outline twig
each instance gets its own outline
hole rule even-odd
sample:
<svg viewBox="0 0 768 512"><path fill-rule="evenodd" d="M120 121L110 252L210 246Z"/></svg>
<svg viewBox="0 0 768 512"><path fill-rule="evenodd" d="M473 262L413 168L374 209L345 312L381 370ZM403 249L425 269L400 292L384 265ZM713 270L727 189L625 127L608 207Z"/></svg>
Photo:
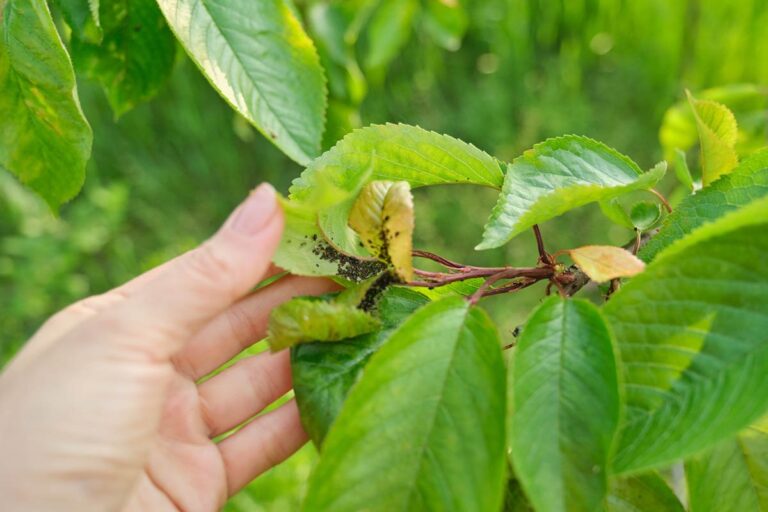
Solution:
<svg viewBox="0 0 768 512"><path fill-rule="evenodd" d="M427 251L419 250L412 250L412 256L420 258L429 259L449 268L459 269L466 268L466 266L456 262L454 262L436 254Z"/></svg>
<svg viewBox="0 0 768 512"><path fill-rule="evenodd" d="M655 189L651 188L652 189L648 189L648 191L657 197L661 202L667 211L668 213L672 213L673 210L670 204L666 198L660 192Z"/></svg>
<svg viewBox="0 0 768 512"><path fill-rule="evenodd" d="M537 224L533 224L533 229L536 239L539 256L541 262L548 264L553 264L552 258L546 251L545 247L539 226Z"/></svg>

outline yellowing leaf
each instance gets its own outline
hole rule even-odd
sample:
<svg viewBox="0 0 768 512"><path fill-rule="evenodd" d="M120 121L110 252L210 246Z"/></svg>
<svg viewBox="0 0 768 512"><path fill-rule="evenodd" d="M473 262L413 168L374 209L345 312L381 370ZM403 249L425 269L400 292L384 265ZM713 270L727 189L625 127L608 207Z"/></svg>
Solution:
<svg viewBox="0 0 768 512"><path fill-rule="evenodd" d="M569 250L568 253L575 263L593 280L597 282L604 282L616 278L633 276L643 271L645 266L642 261L628 251L620 247L591 245Z"/></svg>
<svg viewBox="0 0 768 512"><path fill-rule="evenodd" d="M400 279L407 281L412 278L412 238L414 226L413 200L410 191L409 182L373 181L362 190L350 212L349 225L360 237L366 249L376 258L392 266Z"/></svg>
<svg viewBox="0 0 768 512"><path fill-rule="evenodd" d="M738 159L735 148L738 133L737 122L732 112L722 104L708 100L697 100L688 92L688 99L693 111L699 135L701 150L702 174L703 185L707 186L722 175L730 172L738 165Z"/></svg>
<svg viewBox="0 0 768 512"><path fill-rule="evenodd" d="M296 298L284 303L273 310L270 316L268 326L268 341L271 351L275 352L300 343L318 341L337 341L373 331L380 325L379 320L368 313L352 305L338 302L307 298Z"/></svg>

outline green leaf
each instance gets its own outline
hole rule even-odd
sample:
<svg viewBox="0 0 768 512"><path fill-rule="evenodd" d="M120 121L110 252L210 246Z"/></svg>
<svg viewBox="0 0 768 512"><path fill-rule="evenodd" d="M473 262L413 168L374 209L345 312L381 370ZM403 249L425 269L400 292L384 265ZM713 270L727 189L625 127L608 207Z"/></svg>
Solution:
<svg viewBox="0 0 768 512"><path fill-rule="evenodd" d="M376 258L394 267L396 273L403 282L411 281L413 275L412 250L412 240L414 225L413 200L408 182L395 182L378 180L370 183L363 189L354 204L350 213L349 224L355 231L368 251Z"/></svg>
<svg viewBox="0 0 768 512"><path fill-rule="evenodd" d="M75 78L69 57L57 32L48 7L43 0L8 0L0 3L1 14L0 19L0 166L17 176L20 181L39 194L54 210L77 194L85 179L85 166L91 152L92 132L81 110L77 96Z"/></svg>
<svg viewBox="0 0 768 512"><path fill-rule="evenodd" d="M640 231L645 231L653 227L661 218L661 208L658 203L646 201L635 203L630 212L630 216L633 226Z"/></svg>
<svg viewBox="0 0 768 512"><path fill-rule="evenodd" d="M324 76L315 47L290 9L282 0L267 0L256 2L245 0L157 0L174 33L214 87L233 107L287 155L300 164L306 164L320 152L326 102L326 88Z"/></svg>
<svg viewBox="0 0 768 512"><path fill-rule="evenodd" d="M725 214L768 194L768 149L747 158L730 174L724 176L708 187L685 199L670 215L666 217L658 234L653 237L638 254L640 258L649 262L663 249L700 226L717 219Z"/></svg>
<svg viewBox="0 0 768 512"><path fill-rule="evenodd" d="M684 512L684 508L675 494L661 477L656 472L652 472L621 478L611 478L609 494L607 498L606 512Z"/></svg>
<svg viewBox="0 0 768 512"><path fill-rule="evenodd" d="M366 31L367 49L364 58L363 63L366 70L374 70L386 68L399 53L410 37L412 32L412 22L420 4L415 0L381 0L372 15Z"/></svg>
<svg viewBox="0 0 768 512"><path fill-rule="evenodd" d="M423 21L425 29L438 44L447 50L452 51L456 51L461 47L461 43L469 23L467 15L460 0L426 0L423 12Z"/></svg>
<svg viewBox="0 0 768 512"><path fill-rule="evenodd" d="M659 165L647 173L642 173L634 162L610 148L589 138L577 136L565 136L548 140L536 145L509 164L500 196L485 228L482 242L475 248L479 250L498 247L532 226L588 203L608 200L630 191L652 187L665 173L666 165Z"/></svg>
<svg viewBox="0 0 768 512"><path fill-rule="evenodd" d="M268 341L271 351L275 352L298 344L316 341L333 342L371 332L379 327L379 321L369 313L353 305L337 301L312 298L294 298L273 309L270 315L268 325Z"/></svg>
<svg viewBox="0 0 768 512"><path fill-rule="evenodd" d="M732 112L722 104L708 100L697 100L688 91L687 96L694 113L700 141L702 170L702 180L705 187L724 174L728 173L739 164L735 148L738 132L737 122Z"/></svg>
<svg viewBox="0 0 768 512"><path fill-rule="evenodd" d="M695 231L668 248L640 274L619 290L603 308L614 331L622 364L627 412L612 469L620 473L656 467L690 455L734 434L758 418L768 407L768 345L764 342L768 323L768 268L763 261L768 248L768 198L763 198Z"/></svg>
<svg viewBox="0 0 768 512"><path fill-rule="evenodd" d="M71 29L74 36L81 40L96 44L101 43L103 35L99 15L99 0L56 0L56 3L59 7L67 24Z"/></svg>
<svg viewBox="0 0 768 512"><path fill-rule="evenodd" d="M114 0L101 3L100 16L104 39L98 44L74 36L71 43L73 59L78 70L102 85L116 117L120 116L140 103L151 99L160 89L172 72L176 49L174 38L154 0Z"/></svg>
<svg viewBox="0 0 768 512"><path fill-rule="evenodd" d="M323 233L342 251L352 254L360 254L359 242L354 232L347 227L350 210L355 199L364 185L374 180L408 181L412 187L441 184L473 184L500 188L503 178L501 168L495 159L471 145L446 135L440 135L414 126L386 124L374 125L353 131L332 148L310 164L300 177L294 181L290 190L291 199L309 205L321 213L319 221Z"/></svg>
<svg viewBox="0 0 768 512"><path fill-rule="evenodd" d="M397 329L367 365L360 380L352 387L346 402L325 441L322 457L310 481L304 510L360 511L451 510L457 511L496 510L500 509L504 482L504 369L498 337L491 321L480 309L470 308L465 299L453 297L428 304L417 311Z"/></svg>
<svg viewBox="0 0 768 512"><path fill-rule="evenodd" d="M620 226L630 229L634 228L633 222L629 214L624 207L619 201L618 198L614 198L604 201L600 201L599 205L602 212L609 220Z"/></svg>
<svg viewBox="0 0 768 512"><path fill-rule="evenodd" d="M674 171L676 176L682 185L683 184L690 192L694 191L694 185L692 176L688 165L685 151L678 148L674 150L675 159L674 157Z"/></svg>
<svg viewBox="0 0 768 512"><path fill-rule="evenodd" d="M716 512L731 510L742 512L763 512L768 510L768 422L764 420L748 428L732 440L724 441L705 453L693 457L685 462L690 508L690 512Z"/></svg>
<svg viewBox="0 0 768 512"><path fill-rule="evenodd" d="M330 427L340 411L349 390L358 379L369 359L389 337L395 328L401 324L409 315L429 301L425 296L406 288L391 287L384 291L378 303L377 309L382 325L380 330L331 344L325 343L309 343L294 346L291 350L293 385L303 426L316 446L320 447Z"/></svg>
<svg viewBox="0 0 768 512"><path fill-rule="evenodd" d="M607 491L607 464L612 442L619 420L619 396L616 367L610 334L599 310L589 302L551 297L534 311L520 337L515 354L511 383L513 400L513 410L510 422L510 450L516 474L535 509L540 512L557 511L595 510L602 503Z"/></svg>

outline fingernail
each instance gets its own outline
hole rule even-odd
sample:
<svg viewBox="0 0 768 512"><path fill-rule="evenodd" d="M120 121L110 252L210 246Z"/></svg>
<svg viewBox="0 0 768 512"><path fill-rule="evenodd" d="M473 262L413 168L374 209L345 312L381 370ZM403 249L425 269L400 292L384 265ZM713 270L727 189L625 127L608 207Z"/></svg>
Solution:
<svg viewBox="0 0 768 512"><path fill-rule="evenodd" d="M245 201L236 210L230 222L230 227L236 232L247 235L252 235L257 233L265 227L274 215L277 209L276 193L273 187L267 183L263 183L253 190Z"/></svg>

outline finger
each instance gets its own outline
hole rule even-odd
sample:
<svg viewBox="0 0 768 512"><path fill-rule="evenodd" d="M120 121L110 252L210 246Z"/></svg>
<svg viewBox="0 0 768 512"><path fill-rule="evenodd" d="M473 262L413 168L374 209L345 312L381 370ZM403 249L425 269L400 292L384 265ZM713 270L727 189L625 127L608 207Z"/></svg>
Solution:
<svg viewBox="0 0 768 512"><path fill-rule="evenodd" d="M150 352L153 357L164 360L179 349L192 333L225 309L259 282L269 267L272 256L278 245L283 225L283 217L273 188L265 184L256 189L235 211L215 235L199 247L181 256L119 305L93 319L93 327L111 332L113 341L125 341L132 347Z"/></svg>
<svg viewBox="0 0 768 512"><path fill-rule="evenodd" d="M294 399L277 409L257 418L235 434L222 441L218 446L224 462L230 496L241 489L257 476L280 463L298 450L308 439L300 423L298 409Z"/></svg>
<svg viewBox="0 0 768 512"><path fill-rule="evenodd" d="M290 357L288 350L273 354L266 352L242 360L218 375L200 385L198 390L204 412L204 417L209 430L209 437L214 437L228 431L254 416L291 389Z"/></svg>
<svg viewBox="0 0 768 512"><path fill-rule="evenodd" d="M193 380L197 380L214 370L249 346L265 337L270 312L276 306L296 296L305 295L317 295L337 290L341 287L329 279L292 276L287 276L237 302L212 320L198 332L193 337L173 359L178 370Z"/></svg>

